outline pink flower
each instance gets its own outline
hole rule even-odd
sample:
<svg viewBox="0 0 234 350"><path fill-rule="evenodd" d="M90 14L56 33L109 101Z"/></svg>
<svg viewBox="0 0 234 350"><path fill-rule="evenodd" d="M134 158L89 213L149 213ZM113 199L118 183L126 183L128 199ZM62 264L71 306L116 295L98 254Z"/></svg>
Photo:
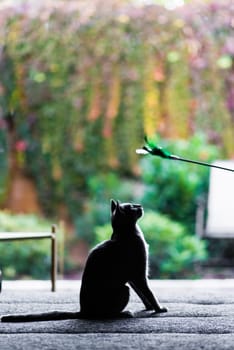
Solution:
<svg viewBox="0 0 234 350"><path fill-rule="evenodd" d="M27 141L23 140L20 140L16 141L15 145L15 149L20 152L24 152L27 148L28 146Z"/></svg>

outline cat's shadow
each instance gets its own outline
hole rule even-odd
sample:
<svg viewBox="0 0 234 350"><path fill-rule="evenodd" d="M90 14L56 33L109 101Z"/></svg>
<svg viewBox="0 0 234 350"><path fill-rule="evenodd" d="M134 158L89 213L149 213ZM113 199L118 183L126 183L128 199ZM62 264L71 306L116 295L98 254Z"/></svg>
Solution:
<svg viewBox="0 0 234 350"><path fill-rule="evenodd" d="M132 312L132 317L135 318L147 318L162 317L163 313L158 313L154 311L150 310L151 311L147 310L144 309L144 310L137 311L133 313Z"/></svg>

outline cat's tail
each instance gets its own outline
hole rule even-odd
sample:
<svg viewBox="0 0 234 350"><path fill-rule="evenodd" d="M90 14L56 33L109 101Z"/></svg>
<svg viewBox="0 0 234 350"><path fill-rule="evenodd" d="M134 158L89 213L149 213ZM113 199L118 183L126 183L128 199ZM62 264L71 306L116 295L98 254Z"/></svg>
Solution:
<svg viewBox="0 0 234 350"><path fill-rule="evenodd" d="M31 314L19 314L2 316L1 318L1 322L8 322L12 323L23 322L28 322L49 321L63 320L70 319L77 319L82 318L82 316L80 312L72 312L54 311L52 312L45 313Z"/></svg>

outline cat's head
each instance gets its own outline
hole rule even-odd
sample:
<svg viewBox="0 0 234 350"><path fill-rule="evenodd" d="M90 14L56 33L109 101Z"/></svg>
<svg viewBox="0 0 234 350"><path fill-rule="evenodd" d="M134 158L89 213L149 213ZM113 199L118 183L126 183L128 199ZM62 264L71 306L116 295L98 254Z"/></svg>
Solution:
<svg viewBox="0 0 234 350"><path fill-rule="evenodd" d="M121 203L112 199L111 202L111 216L112 226L121 225L129 225L136 224L137 220L142 216L143 216L143 207L139 204L125 203Z"/></svg>

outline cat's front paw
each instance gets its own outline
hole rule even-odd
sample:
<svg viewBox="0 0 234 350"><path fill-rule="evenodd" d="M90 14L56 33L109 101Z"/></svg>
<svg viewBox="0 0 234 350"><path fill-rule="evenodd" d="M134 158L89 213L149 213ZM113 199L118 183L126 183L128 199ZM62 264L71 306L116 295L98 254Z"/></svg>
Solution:
<svg viewBox="0 0 234 350"><path fill-rule="evenodd" d="M163 313L168 312L168 308L165 307L161 307L157 309L156 308L155 313Z"/></svg>

